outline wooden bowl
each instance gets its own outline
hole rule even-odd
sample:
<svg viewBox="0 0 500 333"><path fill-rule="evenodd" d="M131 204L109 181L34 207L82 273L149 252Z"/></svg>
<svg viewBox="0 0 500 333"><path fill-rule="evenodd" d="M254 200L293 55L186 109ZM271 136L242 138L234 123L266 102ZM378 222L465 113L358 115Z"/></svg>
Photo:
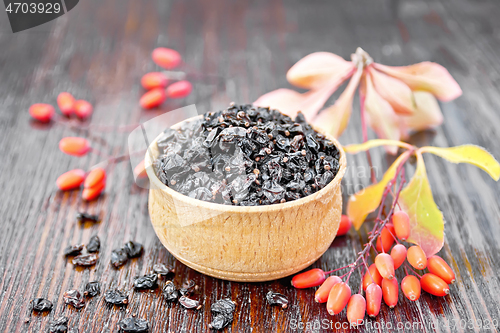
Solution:
<svg viewBox="0 0 500 333"><path fill-rule="evenodd" d="M159 153L156 144L158 137L151 144L145 158L145 165L150 182L149 201L149 211L152 224L159 239L169 252L181 262L199 272L221 279L244 282L268 281L285 277L295 273L307 267L317 260L329 247L336 235L340 222L342 206L341 181L346 169L346 160L344 150L335 138L325 135L338 147L340 154L340 168L334 179L323 189L302 199L280 204L247 207L226 205L207 202L191 198L177 192L163 184L156 176L152 164ZM181 122L171 127L178 128ZM195 118L191 118L184 121L190 121Z"/></svg>

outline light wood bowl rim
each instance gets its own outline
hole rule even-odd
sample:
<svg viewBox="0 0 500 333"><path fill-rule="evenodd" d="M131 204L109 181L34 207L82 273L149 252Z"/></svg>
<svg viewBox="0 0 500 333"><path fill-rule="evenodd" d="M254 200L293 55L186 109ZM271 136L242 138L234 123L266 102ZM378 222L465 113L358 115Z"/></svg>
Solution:
<svg viewBox="0 0 500 333"><path fill-rule="evenodd" d="M319 191L300 199L282 203L268 205L252 206L235 206L209 202L191 198L172 189L162 183L156 175L152 164L158 153L156 144L163 132L158 135L150 145L147 150L145 156L145 167L150 183L150 189L160 190L177 200L189 205L217 211L233 213L240 213L245 212L254 213L275 211L301 205L317 199L322 196L324 192L328 192L330 188L338 185L345 174L346 168L346 157L342 146L335 137L329 134L319 130L313 126L314 130L323 135L328 139L333 142L339 151L340 156L339 163L339 169L333 180L329 184ZM183 123L193 121L204 116L199 115L184 120L171 126L171 128L176 129ZM155 152L156 156L153 156Z"/></svg>

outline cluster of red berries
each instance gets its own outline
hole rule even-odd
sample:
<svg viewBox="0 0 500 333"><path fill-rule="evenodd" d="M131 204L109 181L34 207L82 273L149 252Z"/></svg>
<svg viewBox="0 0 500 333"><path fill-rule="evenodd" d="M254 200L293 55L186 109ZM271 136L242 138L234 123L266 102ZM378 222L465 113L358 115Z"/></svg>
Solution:
<svg viewBox="0 0 500 333"><path fill-rule="evenodd" d="M160 106L165 100L169 98L173 99L186 97L192 92L192 84L186 80L181 80L170 84L168 75L164 72L151 72L144 75L141 80L141 85L148 91L140 98L140 105L145 109L150 109ZM180 54L176 51L168 48L161 47L155 49L152 53L152 58L155 63L161 67L167 69L173 69L180 65L182 61Z"/></svg>
<svg viewBox="0 0 500 333"><path fill-rule="evenodd" d="M363 256L363 265L357 266L356 264L359 260L352 264L329 272L316 268L294 276L292 280L292 285L297 288L307 288L319 286L315 294L315 300L319 303L326 303L326 307L331 316L340 313L347 305L347 318L351 325L356 325L362 323L366 314L372 317L377 316L380 310L382 299L391 308L397 305L399 293L399 285L396 277L395 270L404 265L406 275L401 282L401 289L406 297L412 301L418 300L422 289L430 294L437 296L444 296L449 294L449 285L455 282L455 274L447 263L440 257L436 255L427 258L422 249L417 244L408 248L399 242L408 239L410 232L409 215L403 211L399 211L392 214L391 223L386 224L378 234L377 241L377 253L374 264L368 266ZM366 267L359 293L352 295L348 282L352 272L359 267ZM347 233L351 224L348 217L343 215L338 235ZM350 268L350 271L342 276L326 276L329 274L344 268ZM428 272L421 275L412 269L423 270L427 268ZM344 283L343 279L344 276L348 276ZM414 275L408 274L409 269ZM365 291L366 298L361 294ZM392 248L394 242L398 243ZM361 255L365 255L364 251Z"/></svg>
<svg viewBox="0 0 500 333"><path fill-rule="evenodd" d="M61 92L57 98L57 103L60 110L63 115L67 117L77 116L78 118L83 120L88 118L92 114L93 110L92 104L85 100L76 100L70 93L66 92ZM29 111L30 115L35 119L41 122L47 123L51 121L56 114L55 109L52 105L44 103L37 103L30 106Z"/></svg>

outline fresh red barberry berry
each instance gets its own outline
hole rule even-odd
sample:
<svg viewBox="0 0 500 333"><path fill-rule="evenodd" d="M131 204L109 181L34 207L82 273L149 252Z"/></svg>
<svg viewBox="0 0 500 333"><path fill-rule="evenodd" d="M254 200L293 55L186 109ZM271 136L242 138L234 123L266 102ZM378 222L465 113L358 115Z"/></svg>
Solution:
<svg viewBox="0 0 500 333"><path fill-rule="evenodd" d="M455 275L453 271L449 265L440 257L435 255L427 259L427 267L430 273L436 275L442 279L448 284L453 284L455 281Z"/></svg>
<svg viewBox="0 0 500 333"><path fill-rule="evenodd" d="M80 186L83 182L85 178L85 171L80 169L74 169L62 174L57 178L56 183L59 189L64 191L79 188Z"/></svg>
<svg viewBox="0 0 500 333"><path fill-rule="evenodd" d="M392 219L393 227L394 225L395 234L399 239L404 240L408 239L410 235L410 219L407 213L403 211L398 211L393 214Z"/></svg>
<svg viewBox="0 0 500 333"><path fill-rule="evenodd" d="M414 301L418 300L420 296L421 292L421 287L419 279L415 276L411 275L407 275L402 281L401 284L401 288L404 294L409 300Z"/></svg>
<svg viewBox="0 0 500 333"><path fill-rule="evenodd" d="M82 198L87 201L91 201L100 196L105 187L105 181L103 181L92 187L88 188L84 188L83 192L82 193Z"/></svg>
<svg viewBox="0 0 500 333"><path fill-rule="evenodd" d="M92 104L87 101L83 100L77 100L75 103L75 109L74 111L77 116L82 120L87 118L90 117L93 111L93 107Z"/></svg>
<svg viewBox="0 0 500 333"><path fill-rule="evenodd" d="M166 69L172 69L176 67L181 63L182 59L180 54L176 50L160 47L153 50L152 54L152 58L155 63L160 66Z"/></svg>
<svg viewBox="0 0 500 333"><path fill-rule="evenodd" d="M395 275L394 262L392 258L389 254L385 253L380 253L376 256L375 260L375 264L378 271L383 278L389 280L393 279Z"/></svg>
<svg viewBox="0 0 500 333"><path fill-rule="evenodd" d="M375 264L371 264L365 274L363 278L363 289L366 290L369 285L373 283L374 283L380 286L382 282L382 277L377 269Z"/></svg>
<svg viewBox="0 0 500 333"><path fill-rule="evenodd" d="M355 326L362 325L365 316L366 310L366 300L361 294L356 294L351 296L347 305L347 317L350 324Z"/></svg>
<svg viewBox="0 0 500 333"><path fill-rule="evenodd" d="M293 287L300 289L314 287L321 285L325 281L326 277L324 271L318 268L316 268L296 275L292 278L291 283Z"/></svg>
<svg viewBox="0 0 500 333"><path fill-rule="evenodd" d="M340 282L343 282L341 278L337 276L330 276L324 281L318 289L315 294L315 301L319 303L323 303L327 302L329 294L334 285Z"/></svg>
<svg viewBox="0 0 500 333"><path fill-rule="evenodd" d="M342 236L348 233L352 225L352 223L350 219L347 215L343 215L342 214L341 219L337 233L337 236Z"/></svg>
<svg viewBox="0 0 500 333"><path fill-rule="evenodd" d="M86 154L90 150L90 146L88 140L84 138L78 137L66 137L61 139L59 143L59 147L61 151L69 155L76 156L82 156Z"/></svg>
<svg viewBox="0 0 500 333"><path fill-rule="evenodd" d="M168 79L167 78L163 73L159 72L152 72L145 74L141 79L141 84L144 88L144 89L148 90L156 88L164 88L166 87L168 83Z"/></svg>
<svg viewBox="0 0 500 333"><path fill-rule="evenodd" d="M140 102L139 102L142 108L147 109L151 109L160 106L166 99L166 94L164 89L162 88L156 88L147 92L141 97Z"/></svg>
<svg viewBox="0 0 500 333"><path fill-rule="evenodd" d="M30 106L29 111L31 117L41 122L47 123L51 120L55 113L55 110L53 106L48 104L41 103L37 103Z"/></svg>
<svg viewBox="0 0 500 333"><path fill-rule="evenodd" d="M62 92L58 95L57 99L57 103L60 110L62 114L68 117L72 115L74 113L75 109L75 104L76 100L75 99L70 93L66 92Z"/></svg>
<svg viewBox="0 0 500 333"><path fill-rule="evenodd" d="M394 268L397 269L403 264L406 259L407 253L407 249L404 245L400 244L396 244L392 249L390 254L393 259L394 263Z"/></svg>
<svg viewBox="0 0 500 333"><path fill-rule="evenodd" d="M410 264L415 268L421 270L426 268L427 266L427 259L425 254L421 247L417 245L413 246L411 246L407 251L407 259Z"/></svg>
<svg viewBox="0 0 500 333"><path fill-rule="evenodd" d="M91 188L99 184L105 180L106 176L106 171L102 168L98 167L90 171L85 179L84 186L84 188Z"/></svg>
<svg viewBox="0 0 500 333"><path fill-rule="evenodd" d="M370 317L374 317L378 315L380 311L382 296L382 290L380 286L378 284L372 283L366 289L366 297L367 307L366 309L367 313Z"/></svg>
<svg viewBox="0 0 500 333"><path fill-rule="evenodd" d="M438 296L444 296L449 294L449 287L447 283L442 279L438 276L431 273L427 273L422 276L420 280L421 288L425 291L433 295Z"/></svg>
<svg viewBox="0 0 500 333"><path fill-rule="evenodd" d="M386 225L382 230L379 237L377 238L376 247L377 251L382 252L388 252L393 244L395 240L394 239L394 230L392 226Z"/></svg>
<svg viewBox="0 0 500 333"><path fill-rule="evenodd" d="M166 88L166 93L168 98L177 99L184 98L188 96L191 93L192 89L192 85L189 81L183 80L184 81L179 81L174 83L170 85Z"/></svg>
<svg viewBox="0 0 500 333"><path fill-rule="evenodd" d="M390 280L384 278L382 282L382 292L384 301L390 308L394 308L396 305L398 301L398 282L396 278L394 278Z"/></svg>
<svg viewBox="0 0 500 333"><path fill-rule="evenodd" d="M147 174L145 166L145 161L143 160L134 168L133 172L136 179L142 179L147 178Z"/></svg>
<svg viewBox="0 0 500 333"><path fill-rule="evenodd" d="M331 316L340 313L346 306L351 296L351 290L349 286L344 282L339 282L333 286L330 292L327 302L327 310Z"/></svg>

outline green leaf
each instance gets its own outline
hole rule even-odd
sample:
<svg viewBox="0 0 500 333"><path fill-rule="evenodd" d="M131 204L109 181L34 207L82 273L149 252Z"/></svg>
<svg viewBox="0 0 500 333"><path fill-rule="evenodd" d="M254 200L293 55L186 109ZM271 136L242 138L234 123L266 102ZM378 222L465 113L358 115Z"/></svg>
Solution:
<svg viewBox="0 0 500 333"><path fill-rule="evenodd" d="M399 156L386 172L380 182L369 186L363 189L349 198L347 209L347 214L353 223L356 230L360 228L369 213L373 212L380 204L386 185L395 177L398 166L407 159L410 154L408 151Z"/></svg>
<svg viewBox="0 0 500 333"><path fill-rule="evenodd" d="M441 249L444 243L444 222L442 213L438 208L433 198L431 188L429 184L423 159L421 153L417 151L417 167L414 175L408 185L401 191L398 202L403 210L407 212L410 218L410 224L411 230L408 242L416 244L420 246L427 256L433 255Z"/></svg>
<svg viewBox="0 0 500 333"><path fill-rule="evenodd" d="M483 148L475 145L463 145L459 146L446 148L434 147L422 147L420 152L425 152L432 153L454 163L468 163L477 166L485 171L494 179L498 181L500 177L500 164L494 157Z"/></svg>

